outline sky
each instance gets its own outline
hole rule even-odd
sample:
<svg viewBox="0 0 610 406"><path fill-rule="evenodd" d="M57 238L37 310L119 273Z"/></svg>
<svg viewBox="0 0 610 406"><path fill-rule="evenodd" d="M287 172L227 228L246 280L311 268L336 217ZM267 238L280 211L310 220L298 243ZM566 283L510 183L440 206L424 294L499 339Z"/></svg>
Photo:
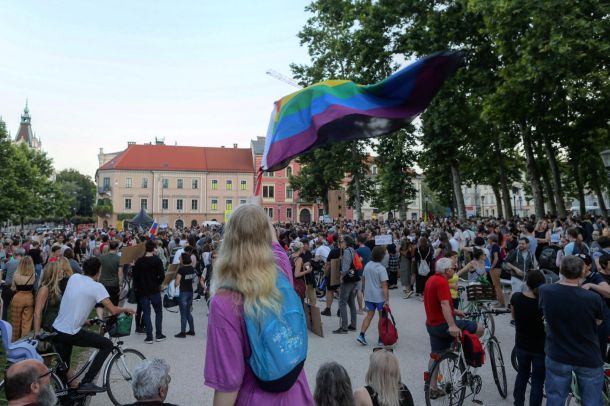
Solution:
<svg viewBox="0 0 610 406"><path fill-rule="evenodd" d="M110 153L125 149L128 141L147 143L164 137L166 144L198 146L232 146L249 147L250 140L265 134L274 101L297 89L264 73L270 68L290 77L289 63L308 63L307 49L300 46L297 36L309 16L304 9L310 0L216 1L114 1L95 2L73 1L0 1L0 114L12 136L16 134L25 103L28 98L33 131L42 141L43 150L53 159L56 170L74 168L93 177L98 166L97 154L101 148Z"/></svg>

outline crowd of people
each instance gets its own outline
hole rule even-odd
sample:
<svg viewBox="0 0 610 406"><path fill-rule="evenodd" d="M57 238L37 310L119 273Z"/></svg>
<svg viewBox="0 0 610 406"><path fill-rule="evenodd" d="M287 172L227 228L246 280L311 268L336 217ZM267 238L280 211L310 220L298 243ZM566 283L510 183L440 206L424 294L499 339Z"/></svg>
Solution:
<svg viewBox="0 0 610 406"><path fill-rule="evenodd" d="M591 216L537 220L533 218L414 221L339 221L334 223L272 224L259 206L247 203L236 210L225 228L194 227L189 229L162 231L152 238L144 232L101 230L56 233L1 235L0 262L3 271L2 318L12 324L12 340L43 331L58 331L56 343L63 360L70 362L72 345L97 348L99 352L79 387L84 392L104 391L92 382L112 348L111 340L83 328L93 307L101 314L135 313L136 330L148 345L164 340L162 290L170 283L179 289L178 304L182 326L174 337L182 340L196 334L191 309L194 301L205 299L209 304L205 375L206 385L214 389L217 404L275 403L280 404L361 404L398 405L413 403L408 389L401 381L397 360L378 336L365 387L352 392L348 374L339 364L326 364L318 371L316 390L311 394L303 369L297 369L290 389L277 394L260 389L258 379L247 366L251 349L243 319L258 318L267 311L280 312L281 299L275 286L279 269L289 280L302 304L316 305L319 299L323 304L322 316L331 316L332 302L339 300L337 335L357 332L356 340L362 345L369 345L366 335L373 318L389 304L390 290L402 288L402 300L422 300L432 353L444 352L463 329L480 336L483 327L461 317L458 283L490 283L495 289L494 307L512 309L519 369L513 392L516 405L524 404L527 381L531 384L529 404L541 404L544 391L549 404L558 404L567 397L572 371L577 375L583 398L599 403L610 324L610 229L604 218ZM146 253L131 264L120 265L121 249L143 243ZM123 306L126 299L137 303L137 309ZM323 283L313 277L316 271L324 273ZM168 269L173 263L175 273L168 281ZM446 395L433 387L434 398ZM326 289L324 298L315 294Z"/></svg>

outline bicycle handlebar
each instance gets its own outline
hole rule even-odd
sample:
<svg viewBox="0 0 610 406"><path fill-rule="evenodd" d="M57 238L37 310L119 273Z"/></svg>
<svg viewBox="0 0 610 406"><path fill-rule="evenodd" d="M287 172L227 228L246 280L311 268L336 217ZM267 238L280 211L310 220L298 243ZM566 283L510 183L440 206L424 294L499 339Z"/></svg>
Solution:
<svg viewBox="0 0 610 406"><path fill-rule="evenodd" d="M511 313L511 310L506 309L500 310L502 309L494 309L490 310L480 310L482 311L464 313L464 317L477 317L484 314L489 314L498 315Z"/></svg>

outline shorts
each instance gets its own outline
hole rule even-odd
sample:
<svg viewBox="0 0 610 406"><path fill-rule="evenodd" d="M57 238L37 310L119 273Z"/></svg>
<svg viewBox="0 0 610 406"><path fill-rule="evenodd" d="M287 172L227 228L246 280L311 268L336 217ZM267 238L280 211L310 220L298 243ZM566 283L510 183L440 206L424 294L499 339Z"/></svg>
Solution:
<svg viewBox="0 0 610 406"><path fill-rule="evenodd" d="M450 335L448 331L448 323L443 323L443 324L432 326L426 324L426 328L430 337L431 351L433 353L439 354L447 350L451 345L455 338ZM456 324L461 330L465 330L475 335L477 328L477 324L471 320L456 320Z"/></svg>
<svg viewBox="0 0 610 406"><path fill-rule="evenodd" d="M384 304L384 302L376 303L375 302L365 301L365 306L367 311L373 311L377 310L378 311L382 311Z"/></svg>
<svg viewBox="0 0 610 406"><path fill-rule="evenodd" d="M339 285L335 285L331 286L330 283L330 277L326 276L325 275L327 290L335 292L333 291L335 291L341 286Z"/></svg>

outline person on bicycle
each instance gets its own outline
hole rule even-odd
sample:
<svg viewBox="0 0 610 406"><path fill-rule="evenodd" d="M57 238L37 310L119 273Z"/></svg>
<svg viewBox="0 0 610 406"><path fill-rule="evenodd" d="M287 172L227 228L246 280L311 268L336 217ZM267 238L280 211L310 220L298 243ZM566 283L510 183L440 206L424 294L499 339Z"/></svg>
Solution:
<svg viewBox="0 0 610 406"><path fill-rule="evenodd" d="M434 354L441 354L448 349L453 341L461 336L461 331L466 330L479 337L483 335L484 327L470 320L456 320L454 315L463 316L464 312L454 309L448 281L456 271L456 267L450 258L441 258L436 262L435 273L427 281L424 291L424 306L426 314L426 328L430 337L431 353L428 368L432 366ZM431 398L435 399L445 394L437 388L436 377L430 377L431 385Z"/></svg>
<svg viewBox="0 0 610 406"><path fill-rule="evenodd" d="M87 318L97 303L101 303L111 315L117 315L121 313L135 314L135 310L128 308L120 308L113 304L105 287L98 282L101 272L101 264L99 259L91 256L83 265L83 275L77 274L70 277L64 294L62 298L58 315L53 325L54 330L58 333L55 339L56 348L63 362L69 367L73 346L98 348L98 352L94 358L90 367L80 384L78 391L90 393L106 391L92 382L103 365L108 355L112 352L113 344L111 340L101 335L82 329L84 325L88 324ZM62 378L66 380L66 371L61 371Z"/></svg>

